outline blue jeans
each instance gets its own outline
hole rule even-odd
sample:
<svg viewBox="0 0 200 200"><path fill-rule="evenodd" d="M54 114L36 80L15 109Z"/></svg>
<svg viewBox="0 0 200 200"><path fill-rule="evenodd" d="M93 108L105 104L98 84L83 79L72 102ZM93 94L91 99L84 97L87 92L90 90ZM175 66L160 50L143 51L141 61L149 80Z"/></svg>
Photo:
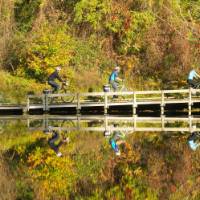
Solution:
<svg viewBox="0 0 200 200"><path fill-rule="evenodd" d="M52 81L48 81L48 84L53 88L53 92L55 92L59 90L60 88L60 87L56 82Z"/></svg>
<svg viewBox="0 0 200 200"><path fill-rule="evenodd" d="M56 145L55 143L58 139L59 141L59 134L57 132L53 132L53 134L52 139L51 137L48 141L48 143L51 148L52 149L56 152L54 153L58 153L59 151L60 146L64 143L61 141Z"/></svg>

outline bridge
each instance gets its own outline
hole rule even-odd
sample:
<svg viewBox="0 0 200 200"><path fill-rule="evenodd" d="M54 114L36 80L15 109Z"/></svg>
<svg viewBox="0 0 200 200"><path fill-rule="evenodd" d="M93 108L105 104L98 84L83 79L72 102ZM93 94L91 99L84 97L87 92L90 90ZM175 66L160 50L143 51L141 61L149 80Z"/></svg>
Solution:
<svg viewBox="0 0 200 200"><path fill-rule="evenodd" d="M0 115L15 114L23 115L24 114L42 114L46 113L53 114L65 114L63 115L73 114L125 114L143 116L158 116L183 115L187 116L196 115L200 115L200 89L193 89L168 90L141 91L121 92L102 92L80 93L54 94L50 94L46 93L39 95L28 95L26 103L19 105L0 105ZM59 98L71 97L73 101L64 102ZM118 96L118 98L113 98L113 95Z"/></svg>
<svg viewBox="0 0 200 200"><path fill-rule="evenodd" d="M28 130L33 131L42 131L51 127L52 130L63 131L69 132L72 131L80 131L105 132L109 133L115 130L123 131L127 133L140 132L180 132L185 133L196 131L200 131L200 117L164 117L166 116L158 117L148 117L128 116L93 116L94 115L86 116L79 116L81 115L73 116L39 115L35 115L21 116L0 116L0 122L4 122L12 120L23 120L26 124ZM116 128L113 124L117 124Z"/></svg>

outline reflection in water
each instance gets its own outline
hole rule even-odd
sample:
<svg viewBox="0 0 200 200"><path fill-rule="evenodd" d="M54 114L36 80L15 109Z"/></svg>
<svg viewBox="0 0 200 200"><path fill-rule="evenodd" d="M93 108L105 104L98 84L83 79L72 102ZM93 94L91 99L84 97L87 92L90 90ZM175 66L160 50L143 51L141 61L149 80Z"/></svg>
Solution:
<svg viewBox="0 0 200 200"><path fill-rule="evenodd" d="M43 118L30 119L28 120L29 128L33 130L37 128L37 130L41 130L46 128L50 126L54 127L56 130L75 131L75 130L80 131L100 131L100 132L117 130L122 130L126 132L135 132L140 131L142 132L147 131L156 132L154 131L161 132L189 132L200 131L200 122L199 124L200 119L191 117L187 118L178 118L162 117L158 118L132 117L128 117L106 116L83 116L61 117L57 117L47 116ZM114 122L119 124L118 128L113 127ZM36 124L39 125L41 126L35 126ZM41 121L36 123L35 121ZM195 125L195 128L192 127Z"/></svg>
<svg viewBox="0 0 200 200"><path fill-rule="evenodd" d="M30 191L34 192L31 198L21 195L18 199L48 199L114 199L117 195L118 199L134 199L136 194L140 200L147 199L157 200L164 199L168 200L191 199L200 199L199 188L200 184L199 171L199 167L200 153L199 148L195 147L195 153L190 149L192 144L199 145L198 121L187 122L186 120L181 123L177 120L169 120L170 124L165 123L169 131L165 131L159 132L161 123L156 120L149 121L140 119L137 123L133 119L125 118L97 118L88 117L83 119L63 119L54 117L54 119L31 119L28 124L27 121L0 121L0 126L3 130L0 139L0 144L2 155L7 162L8 168L19 177L22 189L17 193L31 196ZM146 124L148 128L143 131ZM29 126L29 130L23 127ZM114 153L121 156L113 156ZM179 133L175 127L178 127ZM48 134L44 135L43 131Z"/></svg>
<svg viewBox="0 0 200 200"><path fill-rule="evenodd" d="M197 149L200 145L200 133L198 132L193 132L188 138L188 144L190 148L194 151L198 150Z"/></svg>
<svg viewBox="0 0 200 200"><path fill-rule="evenodd" d="M61 136L60 135L58 132L58 131L53 130L51 131L50 127L49 129L45 129L44 132L46 134L47 134L51 133L52 135L52 137L48 139L48 143L51 149L55 152L58 157L61 157L62 155L62 154L59 150L62 144L65 143L69 143L69 137Z"/></svg>
<svg viewBox="0 0 200 200"><path fill-rule="evenodd" d="M111 147L114 151L117 156L120 156L121 154L121 152L119 148L119 145L124 144L125 144L125 134L118 130L115 130L111 135L111 139L110 137L109 142L111 146ZM117 127L117 124L114 124L114 127Z"/></svg>

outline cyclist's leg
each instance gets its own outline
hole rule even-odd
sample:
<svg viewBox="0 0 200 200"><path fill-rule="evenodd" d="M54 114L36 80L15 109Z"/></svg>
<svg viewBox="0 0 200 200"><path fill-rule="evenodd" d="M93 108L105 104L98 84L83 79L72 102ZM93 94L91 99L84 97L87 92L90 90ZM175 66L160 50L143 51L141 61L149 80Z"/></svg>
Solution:
<svg viewBox="0 0 200 200"><path fill-rule="evenodd" d="M118 86L117 82L113 81L110 81L110 83L112 87L114 92L116 92L118 88Z"/></svg>
<svg viewBox="0 0 200 200"><path fill-rule="evenodd" d="M198 84L199 83L194 80L188 80L189 87L193 87L191 88L196 89L198 85Z"/></svg>
<svg viewBox="0 0 200 200"><path fill-rule="evenodd" d="M48 81L48 84L53 88L53 92L57 92L58 91L60 87L56 82L52 81Z"/></svg>
<svg viewBox="0 0 200 200"><path fill-rule="evenodd" d="M118 87L119 87L118 83L114 81L111 81L110 83L112 87L114 92L117 92L118 91ZM116 95L114 95L113 98L118 98L118 96Z"/></svg>
<svg viewBox="0 0 200 200"><path fill-rule="evenodd" d="M59 138L59 134L56 132L51 133L53 134L52 139L51 137L48 141L48 143L51 148L52 149L57 153L58 152L58 148L56 144L55 143Z"/></svg>

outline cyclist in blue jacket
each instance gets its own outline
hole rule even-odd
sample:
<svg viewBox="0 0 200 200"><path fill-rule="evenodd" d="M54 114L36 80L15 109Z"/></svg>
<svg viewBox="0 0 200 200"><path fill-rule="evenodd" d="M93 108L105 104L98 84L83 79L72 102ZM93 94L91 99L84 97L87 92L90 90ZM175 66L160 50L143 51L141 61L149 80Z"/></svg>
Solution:
<svg viewBox="0 0 200 200"><path fill-rule="evenodd" d="M109 78L109 82L111 85L115 93L117 91L118 87L118 82L122 81L123 80L119 78L118 75L120 71L120 67L118 66L116 66L112 72Z"/></svg>
<svg viewBox="0 0 200 200"><path fill-rule="evenodd" d="M197 149L200 145L200 133L198 132L193 132L188 138L188 144L191 150L192 149L194 151L198 150Z"/></svg>
<svg viewBox="0 0 200 200"><path fill-rule="evenodd" d="M187 81L189 85L189 87L191 87L195 89L196 88L199 81L198 80L200 77L200 76L195 70L191 70L189 73Z"/></svg>
<svg viewBox="0 0 200 200"><path fill-rule="evenodd" d="M109 141L110 144L112 149L113 149L116 155L119 156L121 155L121 150L120 152L119 145L126 143L125 142L125 134L120 131L116 130L115 130L112 135ZM118 126L114 124L114 127Z"/></svg>

